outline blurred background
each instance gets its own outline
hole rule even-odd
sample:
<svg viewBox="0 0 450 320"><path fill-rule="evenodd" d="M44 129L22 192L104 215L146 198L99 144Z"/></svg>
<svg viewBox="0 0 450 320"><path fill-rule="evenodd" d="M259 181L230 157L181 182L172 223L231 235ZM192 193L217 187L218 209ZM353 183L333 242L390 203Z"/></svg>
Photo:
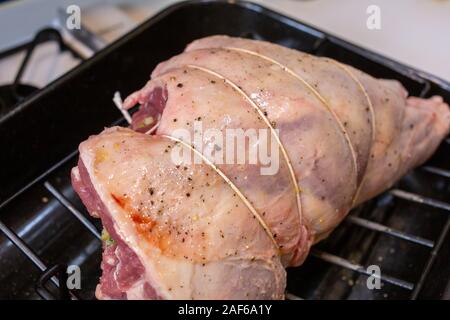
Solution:
<svg viewBox="0 0 450 320"><path fill-rule="evenodd" d="M450 31L450 0L399 0L395 1L383 0L254 0L256 2L329 32L349 41L450 81L450 67L447 60L450 55L450 42L448 38ZM172 0L23 0L10 1L0 0L0 52L21 44L32 39L39 30L51 26L62 29L61 19L67 18L67 13L60 18L70 4L80 6L83 29L88 30L96 39L84 39L85 45L91 43L89 50L82 50L83 54L89 55L128 31L163 8L177 1ZM371 29L367 27L368 19L373 19L373 5L379 10L378 14L379 26ZM8 75L15 73L4 65L0 59L0 81L5 82ZM34 71L36 79L25 79L42 86L44 80ZM72 67L75 63L64 58L63 69ZM53 68L56 75L63 71ZM32 71L27 71L26 77L31 77ZM65 33L64 37L69 38L70 34Z"/></svg>

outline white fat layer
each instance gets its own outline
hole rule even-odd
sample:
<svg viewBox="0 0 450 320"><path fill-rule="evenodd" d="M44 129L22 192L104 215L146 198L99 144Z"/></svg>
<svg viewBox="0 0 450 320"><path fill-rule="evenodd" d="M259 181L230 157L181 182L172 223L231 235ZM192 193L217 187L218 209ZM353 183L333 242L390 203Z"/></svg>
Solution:
<svg viewBox="0 0 450 320"><path fill-rule="evenodd" d="M85 166L91 180L93 186L99 197L109 212L113 221L115 231L127 244L136 254L145 268L145 279L154 289L158 295L164 299L171 299L171 294L164 282L159 276L153 261L159 261L161 256L156 249L152 249L148 247L144 248L141 246L142 242L136 233L134 226L127 218L123 211L116 204L113 199L109 196L109 192L93 173L95 155L93 150L85 147L81 146L80 156Z"/></svg>
<svg viewBox="0 0 450 320"><path fill-rule="evenodd" d="M73 168L72 171L73 174L76 180L79 181L81 180L79 170L79 169L77 166Z"/></svg>
<svg viewBox="0 0 450 320"><path fill-rule="evenodd" d="M141 279L141 280L136 281L131 288L126 291L127 296L127 300L142 300L142 296L143 298L145 295L144 287L146 282L145 279Z"/></svg>

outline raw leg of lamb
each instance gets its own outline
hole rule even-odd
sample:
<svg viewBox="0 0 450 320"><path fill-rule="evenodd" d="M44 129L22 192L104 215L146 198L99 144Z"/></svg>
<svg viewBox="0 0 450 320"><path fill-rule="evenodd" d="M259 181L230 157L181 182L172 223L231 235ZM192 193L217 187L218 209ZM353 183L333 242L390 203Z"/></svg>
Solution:
<svg viewBox="0 0 450 320"><path fill-rule="evenodd" d="M327 58L320 58L265 42L220 36L214 36L195 41L181 54L157 66L146 86L125 99L124 108L130 108L139 103L141 108L133 115L132 129L112 127L81 143L79 165L72 170L73 185L91 214L102 219L104 227L103 273L96 294L99 299L283 299L286 283L285 267L301 265L313 244L328 235L354 206L386 190L410 169L424 162L449 132L450 116L449 108L440 97L425 99L410 97L400 83L390 80L378 80L351 67ZM193 136L200 130L213 129L225 136L230 129L269 131L268 148L279 151L277 171L262 175L268 162L223 161L226 149L233 143L218 144L211 135L201 135L200 141L193 142L176 135L182 129ZM236 147L248 157L256 143L249 138L244 146ZM182 151L191 156L176 162L173 155Z"/></svg>

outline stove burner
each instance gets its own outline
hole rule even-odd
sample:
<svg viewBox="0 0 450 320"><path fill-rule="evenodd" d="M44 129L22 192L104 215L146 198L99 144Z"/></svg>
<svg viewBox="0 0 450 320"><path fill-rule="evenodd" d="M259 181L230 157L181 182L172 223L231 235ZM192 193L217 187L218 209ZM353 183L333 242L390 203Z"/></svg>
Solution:
<svg viewBox="0 0 450 320"><path fill-rule="evenodd" d="M20 66L12 84L8 84L0 86L0 117L11 111L15 106L33 93L40 88L38 88L28 84L21 83L22 77L26 69L34 50L39 44L50 41L55 41L58 45L60 52L69 51L76 58L82 60L82 58L78 52L64 43L63 39L59 31L53 28L45 28L38 32L30 42L17 47L0 54L0 58L17 53L17 52L25 50L26 52L25 56Z"/></svg>

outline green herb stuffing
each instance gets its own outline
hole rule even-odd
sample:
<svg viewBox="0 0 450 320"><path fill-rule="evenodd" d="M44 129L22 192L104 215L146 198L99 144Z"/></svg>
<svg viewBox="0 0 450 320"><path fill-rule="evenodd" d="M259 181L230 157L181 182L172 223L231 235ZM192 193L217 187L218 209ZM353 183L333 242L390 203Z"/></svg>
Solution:
<svg viewBox="0 0 450 320"><path fill-rule="evenodd" d="M111 237L109 233L108 233L106 229L103 229L101 235L102 242L103 240L107 246L110 246L115 244L115 242Z"/></svg>

